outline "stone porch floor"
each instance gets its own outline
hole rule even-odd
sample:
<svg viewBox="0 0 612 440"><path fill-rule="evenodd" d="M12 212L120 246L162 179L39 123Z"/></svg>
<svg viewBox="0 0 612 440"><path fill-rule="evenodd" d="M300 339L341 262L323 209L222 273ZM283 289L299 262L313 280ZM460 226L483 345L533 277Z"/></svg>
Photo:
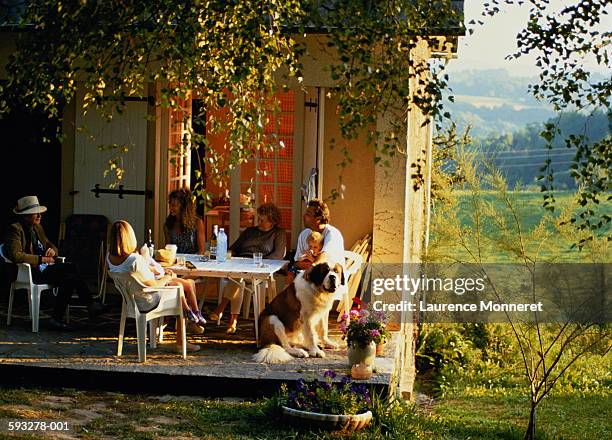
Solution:
<svg viewBox="0 0 612 440"><path fill-rule="evenodd" d="M40 333L32 333L25 295L17 292L11 327L6 327L7 297L0 301L0 382L9 385L85 388L126 391L215 396L256 396L273 394L281 382L320 376L325 370L333 369L340 373L348 372L346 348L326 351L325 359L298 359L288 364L268 365L251 362L251 356L256 350L252 320L240 320L236 335L226 336L224 322L218 328L215 323L207 323L205 335L190 335L188 340L201 346L201 351L189 353L186 361L171 350L174 344L174 332L166 331L164 343L155 349L147 348L147 363L138 363L134 321L128 318L122 358L116 356L120 309L120 296L115 294L106 295L111 310L94 322L89 321L84 309L71 308L71 322L78 330L74 332L58 332L45 329L45 312L50 310L44 294L41 309ZM367 382L380 391L388 389L393 363L390 357L377 358L376 374ZM329 321L332 338L344 346L333 314ZM386 356L395 351L394 343L386 345Z"/></svg>

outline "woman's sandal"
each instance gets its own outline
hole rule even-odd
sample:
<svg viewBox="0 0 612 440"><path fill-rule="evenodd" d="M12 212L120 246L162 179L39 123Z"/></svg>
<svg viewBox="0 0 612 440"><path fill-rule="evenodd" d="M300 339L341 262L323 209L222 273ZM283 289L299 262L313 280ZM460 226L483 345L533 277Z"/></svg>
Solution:
<svg viewBox="0 0 612 440"><path fill-rule="evenodd" d="M231 335L231 334L235 334L237 331L237 322L234 322L234 324L226 329L226 334Z"/></svg>
<svg viewBox="0 0 612 440"><path fill-rule="evenodd" d="M220 321L223 316L223 313L218 314L214 311L208 314L210 320L213 321Z"/></svg>
<svg viewBox="0 0 612 440"><path fill-rule="evenodd" d="M195 312L195 314L198 319L197 325L202 325L202 326L206 324L207 322L207 321L202 315L200 310L199 310Z"/></svg>
<svg viewBox="0 0 612 440"><path fill-rule="evenodd" d="M199 321L197 314L190 310L187 310L186 313L188 320L192 322L197 324Z"/></svg>

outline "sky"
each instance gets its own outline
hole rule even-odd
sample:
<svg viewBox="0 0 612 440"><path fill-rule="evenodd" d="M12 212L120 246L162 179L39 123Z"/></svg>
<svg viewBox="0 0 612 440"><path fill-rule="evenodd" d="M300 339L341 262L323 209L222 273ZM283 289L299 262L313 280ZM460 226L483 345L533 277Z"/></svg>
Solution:
<svg viewBox="0 0 612 440"><path fill-rule="evenodd" d="M516 50L516 35L527 23L529 8L528 2L521 6L514 5L502 7L502 12L493 17L482 17L483 4L488 0L468 0L464 1L465 9L465 20L466 26L472 19L476 21L481 19L485 22L483 26L476 25L474 33L460 38L458 53L458 59L451 60L448 66L448 72L467 70L504 68L513 76L533 76L537 73L534 69L535 57L521 57L517 60L505 60L504 58ZM551 7L558 8L572 1L570 0L551 0ZM612 29L612 6L610 6L610 14L602 28ZM605 68L600 67L595 69L605 74Z"/></svg>

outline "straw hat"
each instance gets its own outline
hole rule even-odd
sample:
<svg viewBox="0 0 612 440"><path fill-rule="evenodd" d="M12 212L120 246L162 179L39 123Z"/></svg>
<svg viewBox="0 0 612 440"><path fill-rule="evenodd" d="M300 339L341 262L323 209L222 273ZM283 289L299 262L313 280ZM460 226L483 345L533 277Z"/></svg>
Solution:
<svg viewBox="0 0 612 440"><path fill-rule="evenodd" d="M40 205L39 201L37 196L27 196L20 198L17 202L17 207L13 209L13 212L20 215L42 213L47 211L47 207Z"/></svg>

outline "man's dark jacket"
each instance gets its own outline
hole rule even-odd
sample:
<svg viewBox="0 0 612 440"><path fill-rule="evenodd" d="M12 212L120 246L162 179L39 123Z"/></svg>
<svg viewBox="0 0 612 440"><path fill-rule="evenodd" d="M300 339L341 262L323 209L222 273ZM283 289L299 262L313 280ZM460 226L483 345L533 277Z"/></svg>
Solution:
<svg viewBox="0 0 612 440"><path fill-rule="evenodd" d="M14 263L27 263L33 266L38 266L42 260L42 257L36 254L36 251L31 239L31 234L27 227L20 222L12 224L8 230L4 244L4 255ZM58 251L56 246L48 240L41 225L32 225L45 250L52 248L57 255Z"/></svg>

